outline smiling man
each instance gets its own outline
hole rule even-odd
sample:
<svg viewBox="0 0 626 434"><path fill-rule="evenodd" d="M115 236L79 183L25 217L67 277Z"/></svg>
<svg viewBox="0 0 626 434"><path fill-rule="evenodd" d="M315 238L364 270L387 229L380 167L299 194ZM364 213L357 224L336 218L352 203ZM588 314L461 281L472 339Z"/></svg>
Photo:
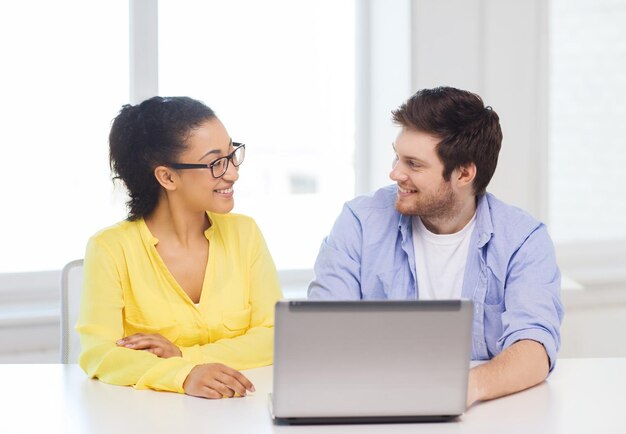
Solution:
<svg viewBox="0 0 626 434"><path fill-rule="evenodd" d="M346 203L329 236L323 241L315 266L315 278L309 286L309 298L321 300L384 299L472 299L475 305L472 344L472 359L489 361L470 370L468 389L468 404L509 394L531 387L543 381L554 367L560 343L559 328L564 314L560 298L560 273L556 263L553 244L544 225L522 210L506 204L485 191L496 169L502 138L498 114L490 107L485 107L481 98L473 93L449 87L419 90L393 114L393 121L402 128L393 145L395 154L390 175L395 184Z"/></svg>

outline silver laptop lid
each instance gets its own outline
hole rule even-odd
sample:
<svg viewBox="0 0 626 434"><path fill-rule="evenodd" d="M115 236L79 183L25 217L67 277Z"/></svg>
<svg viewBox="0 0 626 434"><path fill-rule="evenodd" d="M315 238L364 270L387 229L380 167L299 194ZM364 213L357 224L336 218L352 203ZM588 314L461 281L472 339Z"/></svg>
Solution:
<svg viewBox="0 0 626 434"><path fill-rule="evenodd" d="M276 304L274 366L272 408L275 418L316 418L420 416L440 416L459 415L465 411L471 340L473 307L470 300L428 301L281 301Z"/></svg>

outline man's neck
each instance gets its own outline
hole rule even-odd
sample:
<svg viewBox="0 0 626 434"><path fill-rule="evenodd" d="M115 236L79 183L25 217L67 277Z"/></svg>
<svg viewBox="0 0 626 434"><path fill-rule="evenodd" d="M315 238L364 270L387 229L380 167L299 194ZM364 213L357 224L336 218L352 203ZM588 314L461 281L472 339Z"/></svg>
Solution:
<svg viewBox="0 0 626 434"><path fill-rule="evenodd" d="M433 217L429 216L420 216L421 219L425 227L431 232L437 234L451 234L456 233L463 229L472 219L476 212L477 204L477 200L476 196L469 196L467 199L457 203L451 211L445 215Z"/></svg>

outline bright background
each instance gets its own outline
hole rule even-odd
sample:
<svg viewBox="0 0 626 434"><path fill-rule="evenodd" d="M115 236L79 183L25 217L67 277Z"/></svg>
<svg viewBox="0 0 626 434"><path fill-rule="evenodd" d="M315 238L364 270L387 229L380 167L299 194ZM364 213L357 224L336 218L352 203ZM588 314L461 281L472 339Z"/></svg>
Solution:
<svg viewBox="0 0 626 434"><path fill-rule="evenodd" d="M114 188L109 172L107 139L110 123L122 105L154 95L187 95L203 100L218 113L234 139L247 143L247 157L236 192L236 211L254 216L266 237L287 296L303 296L320 243L346 200L389 183L390 144L398 131L390 123L390 112L418 89L448 84L476 92L499 113L505 137L497 171L488 190L546 222L556 245L559 264L564 275L578 281L564 285L563 356L626 356L626 341L620 333L626 326L626 183L620 182L626 155L626 2L615 0L205 0L119 0L104 2L30 0L0 3L0 165L3 174L0 217L0 362L55 361L58 353L59 277L62 265L82 256L89 235L126 217L123 191Z"/></svg>
<svg viewBox="0 0 626 434"><path fill-rule="evenodd" d="M162 95L189 95L204 101L218 113L234 139L247 143L247 157L237 188L236 211L252 215L261 226L279 269L311 269L320 243L345 201L356 195L356 176L369 180L367 192L387 182L388 148L394 134L378 134L374 143L359 139L370 126L358 116L364 101L377 110L377 89L366 99L358 82L383 69L379 90L394 86L394 70L406 65L356 62L359 48L368 43L376 50L378 28L371 24L368 35L358 31L360 16L355 1L232 0L227 1L162 0L159 4L158 35L158 93ZM4 177L0 231L0 274L60 269L67 261L81 257L88 236L125 217L124 192L113 187L108 169L107 138L110 122L122 105L129 102L129 10L127 1L89 3L77 0L7 2L0 5L0 36L3 64L0 72L2 161ZM412 93L419 85L452 84L478 91L501 114L505 137L503 156L493 187L503 199L526 208L548 223L556 244L626 241L626 184L619 181L626 162L626 26L626 3L609 0L552 0L547 10L549 35L544 39L547 56L546 139L535 162L507 179L507 154L529 144L533 138L516 142L515 117L505 115L512 98L506 89L494 92L483 82L484 90L444 67L431 82L423 78L419 38L407 56L413 56ZM410 3L417 34L439 3L423 1ZM514 184L537 184L546 197L541 207L515 191ZM377 112L375 122L388 124L391 105ZM401 40L384 46L403 59ZM498 63L519 58L519 51L499 54ZM367 153L378 160L358 166L358 156ZM445 44L440 35L429 45ZM469 4L451 1L473 12ZM457 44L451 29L445 35ZM513 8L521 2L507 1ZM354 129L360 118L360 132Z"/></svg>

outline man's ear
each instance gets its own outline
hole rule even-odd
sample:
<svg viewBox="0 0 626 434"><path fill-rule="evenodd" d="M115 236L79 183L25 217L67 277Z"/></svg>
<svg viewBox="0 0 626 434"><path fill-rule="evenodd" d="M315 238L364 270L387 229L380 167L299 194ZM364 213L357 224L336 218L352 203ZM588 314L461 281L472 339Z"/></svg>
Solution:
<svg viewBox="0 0 626 434"><path fill-rule="evenodd" d="M476 176L476 167L475 163L471 163L460 167L455 170L456 174L457 185L460 187L471 186Z"/></svg>
<svg viewBox="0 0 626 434"><path fill-rule="evenodd" d="M178 177L176 173L170 168L163 166L157 166L154 170L154 176L161 186L167 190L172 191L176 190L177 186L176 182Z"/></svg>

